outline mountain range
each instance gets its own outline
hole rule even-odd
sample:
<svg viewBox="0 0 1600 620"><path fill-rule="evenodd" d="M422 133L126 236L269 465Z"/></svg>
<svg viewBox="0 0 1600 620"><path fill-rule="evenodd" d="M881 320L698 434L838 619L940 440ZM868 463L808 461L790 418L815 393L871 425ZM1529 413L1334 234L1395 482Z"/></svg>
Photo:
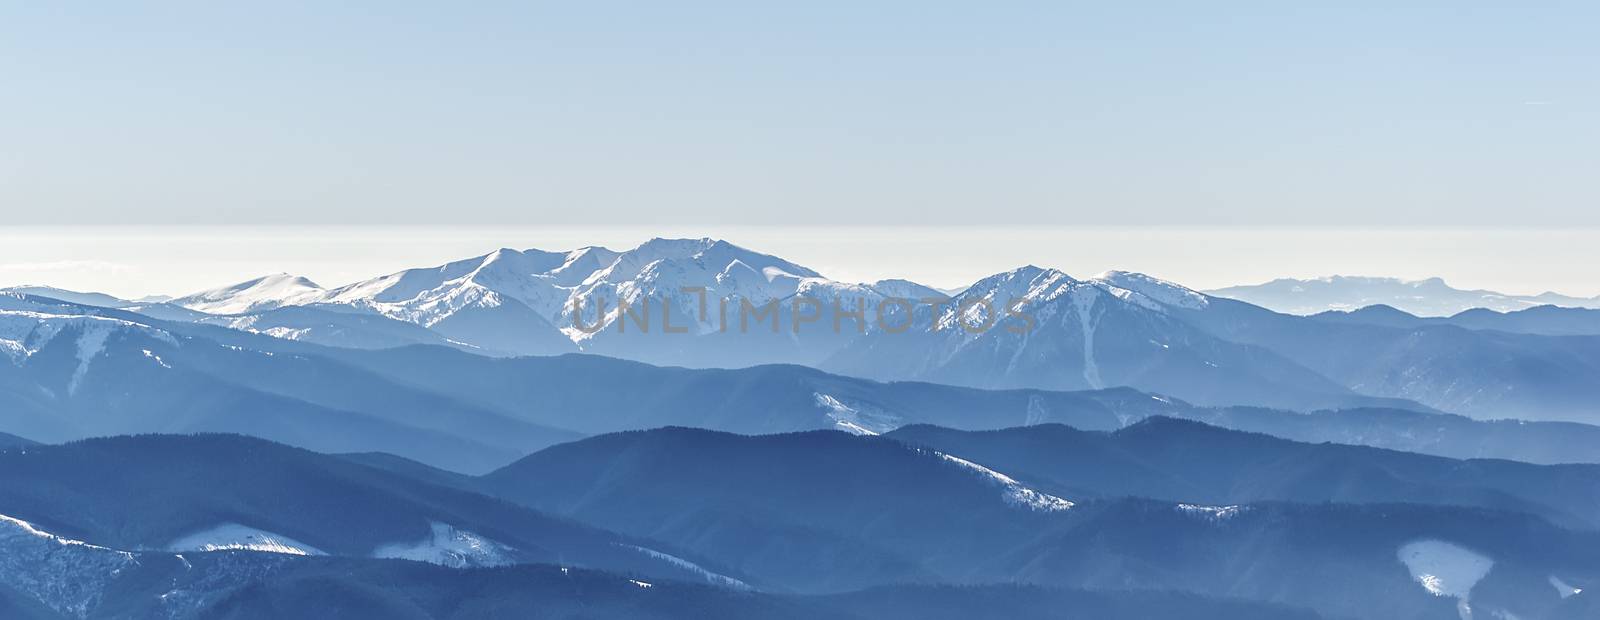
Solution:
<svg viewBox="0 0 1600 620"><path fill-rule="evenodd" d="M1375 325L1408 328L1436 325L1453 325L1472 330L1489 330L1523 334L1554 336L1585 336L1600 335L1600 309L1564 307L1545 305L1520 310L1504 312L1483 308L1470 309L1447 317L1420 317L1389 306L1376 305L1349 311L1328 311L1315 314L1312 318L1330 322Z"/></svg>
<svg viewBox="0 0 1600 620"><path fill-rule="evenodd" d="M915 426L904 436L857 436L829 430L753 437L682 428L609 434L547 449L481 477L439 476L396 460L322 455L254 439L225 435L122 437L0 450L0 582L38 617L166 616L262 615L314 605L399 617L492 616L553 588L551 617L574 617L576 604L595 617L633 617L639 614L782 617L805 614L916 617L918 592L960 609L990 609L1009 592L1026 609L1048 600L1096 602L1130 619L1189 600L1195 617L1313 617L1453 618L1460 608L1527 618L1572 618L1589 601L1552 583L1580 590L1600 579L1594 528L1562 529L1545 521L1563 508L1535 499L1573 473L1559 467L1476 464L1490 479L1451 473L1447 460L1407 479L1437 504L1386 503L1389 481L1373 476L1301 476L1295 485L1251 487L1258 501L1224 506L1173 499L1214 493L1194 484L1177 484L1159 500L1103 492L1066 497L1043 485L1083 487L1093 477L1199 482L1212 474L1176 469L1130 470L1131 458L1091 459L1088 471L1063 471L1048 455L1073 447L1057 426L978 434ZM1278 439L1163 422L1104 436L1109 442L1146 441L1149 434L1202 438L1217 449L1263 449ZM1004 471L971 455L1004 455L971 442L1006 436L1059 449L1020 453ZM1330 448L1283 443L1260 456ZM903 587L906 580L965 586L954 590ZM1020 590L981 586L996 582L1037 584ZM1338 503L1317 503L1316 492L1343 494ZM630 595L660 587L661 599ZM1242 602L1207 600L1218 591ZM1396 452L1396 474L1410 465ZM1272 499L1296 493L1300 504Z"/></svg>
<svg viewBox="0 0 1600 620"><path fill-rule="evenodd" d="M1600 604L1600 310L1543 305L1426 316L1383 305L1297 316L1141 274L1115 271L1084 278L1033 265L998 273L950 295L907 280L843 283L786 260L712 239L656 239L631 249L506 250L331 288L285 273L173 298L131 300L36 286L0 291L0 618L247 618L295 615L388 618L972 618L1595 618Z"/></svg>
<svg viewBox="0 0 1600 620"><path fill-rule="evenodd" d="M1351 311L1374 305L1387 305L1415 315L1429 317L1449 316L1475 309L1510 312L1546 305L1580 308L1600 308L1600 296L1585 298L1547 292L1536 295L1515 295L1485 290L1465 290L1452 287L1439 277L1417 280L1377 277L1332 276L1314 279L1283 278L1260 284L1229 287L1207 291L1212 295L1239 300L1289 314L1308 315L1329 311Z"/></svg>
<svg viewBox="0 0 1600 620"><path fill-rule="evenodd" d="M1085 431L1058 424L985 431L964 431L928 425L905 426L886 435L907 444L922 445L992 465L1042 489L1075 497L1138 496L1213 505L1237 505L1273 501L1370 504L1406 502L1517 510L1537 514L1552 522L1578 529L1600 529L1600 516L1592 508L1600 505L1600 465L1540 466L1498 459L1451 459L1393 450L1328 443L1304 443L1258 434L1224 429L1189 420L1154 417L1115 431Z"/></svg>
<svg viewBox="0 0 1600 620"><path fill-rule="evenodd" d="M968 618L988 614L1027 619L1057 618L1062 608L1113 620L1181 615L1202 620L1316 620L1317 614L1284 606L1167 592L1063 590L1020 585L965 587L909 584L829 596L802 596L755 592L673 581L644 581L634 577L567 566L525 564L465 569L402 560L290 555L244 549L183 553L119 550L61 537L20 520L0 516L0 616L18 620L63 620L69 618L170 618L174 619L319 617L429 619L433 618L664 619L881 619Z"/></svg>
<svg viewBox="0 0 1600 620"><path fill-rule="evenodd" d="M1283 409L1197 406L1179 398L1122 388L1072 392L1025 389L989 390L920 382L884 382L831 374L797 365L770 365L739 369L670 368L589 355L508 358L483 356L452 347L418 345L375 350L336 348L200 323L157 320L127 311L77 306L37 297L0 297L0 321L12 326L13 361L0 367L0 425L26 438L54 442L103 435L156 432L237 432L329 452L387 452L456 471L481 474L540 448L592 434L675 425L748 433L835 429L864 434L886 432L913 423L976 430L1055 422L1090 430L1114 430L1152 416L1178 417L1298 439L1372 445L1456 457L1500 457L1536 462L1600 462L1600 428L1570 423L1476 421L1419 408L1364 407L1303 414Z"/></svg>
<svg viewBox="0 0 1600 620"><path fill-rule="evenodd" d="M1116 271L1081 280L1056 270L1029 266L985 278L945 302L885 303L891 296L941 296L935 290L903 280L858 284L833 281L792 262L713 239L656 239L624 252L592 247L566 252L503 250L437 267L409 270L334 289L322 289L301 278L277 276L177 298L162 308L239 310L247 313L202 321L333 346L375 348L405 343L445 345L490 355L552 354L579 351L664 365L719 369L786 362L884 380L918 380L986 388L1093 389L1124 385L1211 406L1246 405L1303 410L1366 406L1426 408L1488 418L1600 421L1594 374L1598 358L1590 317L1571 310L1545 310L1404 325L1298 317L1203 293L1141 274ZM773 311L753 321L741 311L770 303Z"/></svg>

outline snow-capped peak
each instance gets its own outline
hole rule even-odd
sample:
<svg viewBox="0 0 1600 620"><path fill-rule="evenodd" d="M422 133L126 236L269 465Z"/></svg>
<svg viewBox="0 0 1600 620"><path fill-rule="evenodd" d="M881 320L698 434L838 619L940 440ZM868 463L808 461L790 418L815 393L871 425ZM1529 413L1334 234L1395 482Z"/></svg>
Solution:
<svg viewBox="0 0 1600 620"><path fill-rule="evenodd" d="M587 246L567 253L562 265L549 272L557 286L572 287L580 284L592 274L615 262L620 253L600 246Z"/></svg>
<svg viewBox="0 0 1600 620"><path fill-rule="evenodd" d="M1203 294L1178 284L1140 273L1123 271L1110 271L1095 277L1094 281L1140 294L1162 305L1193 309L1205 308L1209 303L1208 298Z"/></svg>
<svg viewBox="0 0 1600 620"><path fill-rule="evenodd" d="M1060 270L1027 265L1022 267L990 276L975 283L957 298L973 296L1004 302L1012 298L1025 298L1031 303L1047 301L1054 299L1080 282Z"/></svg>
<svg viewBox="0 0 1600 620"><path fill-rule="evenodd" d="M214 314L235 314L272 309L280 306L311 302L325 294L324 289L305 277L279 273L258 278L229 286L199 292L175 299L171 303L194 310Z"/></svg>
<svg viewBox="0 0 1600 620"><path fill-rule="evenodd" d="M773 256L752 251L721 240L707 238L695 239L673 239L655 238L619 255L611 265L595 274L590 280L617 283L637 278L650 265L659 261L692 263L699 271L714 274L724 271L737 262L764 276L769 282L781 278L797 279L822 277L817 272Z"/></svg>
<svg viewBox="0 0 1600 620"><path fill-rule="evenodd" d="M684 288L703 288L706 300L741 298L756 303L786 298L804 290L818 292L824 298L850 292L830 286L832 282L810 269L773 256L759 253L719 240L708 239L663 239L657 238L619 254L611 264L593 273L571 291L563 310L570 311L573 302L580 300L591 307L604 300L614 308L620 299L634 305L643 297L670 303L699 303L684 296ZM609 324L619 316L616 311L601 317L601 326ZM573 334L575 340L582 341L589 334ZM558 323L568 323L566 319L557 316Z"/></svg>

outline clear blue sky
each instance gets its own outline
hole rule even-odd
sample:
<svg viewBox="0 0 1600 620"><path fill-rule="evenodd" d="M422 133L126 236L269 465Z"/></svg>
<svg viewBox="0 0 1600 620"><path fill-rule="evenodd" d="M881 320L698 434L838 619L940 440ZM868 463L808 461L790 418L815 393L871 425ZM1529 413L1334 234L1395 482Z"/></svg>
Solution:
<svg viewBox="0 0 1600 620"><path fill-rule="evenodd" d="M726 2L471 2L55 3L0 1L0 213L9 224L150 223L408 223L628 225L765 224L1006 224L1551 227L1600 226L1600 36L1600 4L1592 2L1082 2Z"/></svg>

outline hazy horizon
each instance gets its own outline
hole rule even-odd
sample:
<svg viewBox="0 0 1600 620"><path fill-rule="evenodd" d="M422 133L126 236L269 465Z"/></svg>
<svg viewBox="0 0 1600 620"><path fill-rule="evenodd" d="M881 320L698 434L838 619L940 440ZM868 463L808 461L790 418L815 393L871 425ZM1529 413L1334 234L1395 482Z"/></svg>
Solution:
<svg viewBox="0 0 1600 620"><path fill-rule="evenodd" d="M96 6L14 4L0 10L0 68L14 97L0 97L0 206L4 204L0 280L133 295L186 293L286 270L330 286L511 247L631 246L650 236L714 236L793 260L845 281L901 277L949 288L1029 262L1083 275L1114 268L1145 272L1199 288L1336 274L1448 279L1454 286L1518 293L1600 294L1590 266L1600 263L1600 210L1596 211L1600 91L1587 76L1600 54L1588 28L1600 15L1591 5L1459 7L1451 3L1146 7L1066 2L1007 7L897 3L547 5L487 2L472 6L290 3L264 5Z"/></svg>

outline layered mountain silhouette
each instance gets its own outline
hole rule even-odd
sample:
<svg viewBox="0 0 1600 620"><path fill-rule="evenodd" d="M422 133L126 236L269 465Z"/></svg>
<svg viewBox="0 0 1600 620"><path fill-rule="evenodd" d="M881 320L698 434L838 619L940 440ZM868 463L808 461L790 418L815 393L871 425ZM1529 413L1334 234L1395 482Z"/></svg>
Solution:
<svg viewBox="0 0 1600 620"><path fill-rule="evenodd" d="M1084 431L1056 424L988 431L961 431L926 425L907 426L888 434L891 438L988 463L1041 487L1076 496L1107 497L1134 496L1217 505L1280 501L1307 503L1417 503L1466 506L1527 512L1568 527L1600 530L1600 516L1591 509L1600 503L1600 465L1541 466L1496 459L1458 460L1383 449L1327 443L1304 443L1210 426L1198 422L1155 416L1113 432Z"/></svg>
<svg viewBox="0 0 1600 620"><path fill-rule="evenodd" d="M1363 324L1408 328L1436 325L1453 325L1474 330L1490 330L1524 334L1555 336L1587 336L1600 335L1600 309L1562 307L1551 305L1543 305L1515 311L1503 312L1485 308L1473 308L1448 317L1420 317L1383 304L1350 311L1329 311L1316 314L1313 318L1329 322Z"/></svg>
<svg viewBox="0 0 1600 620"><path fill-rule="evenodd" d="M1020 586L955 587L947 586L906 586L868 590L830 597L808 597L737 590L672 581L644 581L630 576L555 565L529 565L460 569L410 561L298 556L246 551L220 551L178 554L151 551L129 552L64 539L17 521L0 520L0 543L8 554L0 557L0 570L13 581L0 585L0 614L15 620L63 620L69 618L152 617L184 619L318 617L363 618L481 618L690 619L965 618L992 612L1015 618L1058 618L1063 608L1114 620L1181 615L1202 620L1315 619L1313 612L1274 605L1163 592L1102 591L1092 592ZM15 571L17 561L32 562L29 572Z"/></svg>
<svg viewBox="0 0 1600 620"><path fill-rule="evenodd" d="M434 485L338 458L237 435L117 437L1 451L0 513L58 535L120 549L157 549L175 552L238 549L271 550L292 554L414 559L459 566L490 566L530 562L559 563L689 580L702 579L704 573L685 569L668 547L583 526L471 493Z"/></svg>
<svg viewBox="0 0 1600 620"><path fill-rule="evenodd" d="M552 616L623 617L790 617L950 617L1018 609L1045 618L1039 604L1076 601L1111 618L1170 612L1190 603L1194 617L1455 617L1459 606L1528 618L1565 618L1586 601L1551 584L1583 590L1600 579L1595 532L1563 529L1527 512L1474 505L1467 473L1453 478L1439 465L1409 480L1439 503L1339 503L1266 501L1221 505L1100 495L1062 496L1047 487L1073 476L1112 478L1130 467L1127 459L1094 460L1096 471L1064 473L1048 460L1030 462L1041 474L1010 471L920 442L826 431L758 436L671 428L601 436L550 448L486 476L445 478L368 465L248 438L222 435L124 437L0 450L0 571L8 605L29 617L99 617L121 613L200 617L336 610L403 617L492 616L548 598ZM1327 450L1182 423L1151 422L1102 439L1107 446L1140 440L1151 431L1180 432L1213 449ZM1060 445L1060 426L975 434L916 426L905 433L967 440L997 437ZM1296 483L1335 493L1386 492L1364 476L1335 481L1308 475ZM1520 475L1534 488L1563 470L1525 466L1492 473L1484 491ZM1167 472L1164 476L1206 493L1206 472ZM1208 593L1223 592L1252 602L1216 601ZM902 587L907 580L961 587ZM1037 586L980 586L997 581Z"/></svg>
<svg viewBox="0 0 1600 620"><path fill-rule="evenodd" d="M0 311L16 333L12 363L0 365L0 423L23 437L53 442L98 435L157 432L238 432L330 452L388 452L454 470L481 474L548 445L590 434L677 425L747 433L766 433L830 428L875 434L918 423L974 430L1056 422L1091 430L1113 430L1156 414L1304 440L1362 444L1456 457L1512 458L1534 462L1600 462L1600 428L1568 423L1480 422L1459 417L1387 408L1350 409L1301 415L1287 410L1196 406L1176 398L1119 388L1092 391L984 390L915 382L882 382L834 375L799 366L765 366L734 370L666 368L594 356L498 358L472 354L453 347L417 346L377 350L337 348L210 325L158 320L127 311L84 307L31 297L4 297L14 309Z"/></svg>
<svg viewBox="0 0 1600 620"><path fill-rule="evenodd" d="M1450 505L1287 503L1217 504L1057 495L1017 474L965 456L888 439L827 432L746 437L683 428L600 436L548 449L482 479L488 490L513 501L629 533L689 545L724 564L816 592L913 579L970 583L1013 581L1091 588L1137 587L1213 592L1221 589L1249 598L1308 607L1331 616L1369 617L1380 607L1390 617L1453 617L1456 605L1417 587L1397 554L1414 542L1424 542L1417 552L1429 559L1461 549L1498 567L1473 589L1472 607L1541 613L1562 600L1554 588L1516 585L1555 566L1592 576L1582 552L1562 547L1595 545L1595 533L1560 530L1539 519L1496 509ZM1365 593L1362 600L1330 595L1333 591ZM1418 483L1437 491L1449 483ZM1335 481L1321 491L1336 492Z"/></svg>
<svg viewBox="0 0 1600 620"><path fill-rule="evenodd" d="M1360 288L1374 301L1301 317L1129 271L1082 277L1032 265L996 274L950 295L908 280L843 283L797 263L714 239L655 239L631 249L503 250L330 288L284 273L177 297L132 300L37 286L0 290L0 618L445 617L668 618L1594 618L1600 584L1600 348L1600 321L1579 300L1454 291L1440 282L1328 281L1285 294L1315 306ZM1481 307L1433 313L1473 297Z"/></svg>

